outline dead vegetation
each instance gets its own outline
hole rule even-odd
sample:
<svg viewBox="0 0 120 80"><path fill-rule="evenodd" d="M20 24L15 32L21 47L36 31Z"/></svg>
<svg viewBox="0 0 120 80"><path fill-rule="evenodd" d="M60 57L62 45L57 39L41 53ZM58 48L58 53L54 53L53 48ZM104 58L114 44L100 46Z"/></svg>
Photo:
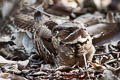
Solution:
<svg viewBox="0 0 120 80"><path fill-rule="evenodd" d="M120 6L120 0L0 0L0 46L0 80L119 80L120 78L120 31L119 25L120 19L120 12L119 14Z"/></svg>

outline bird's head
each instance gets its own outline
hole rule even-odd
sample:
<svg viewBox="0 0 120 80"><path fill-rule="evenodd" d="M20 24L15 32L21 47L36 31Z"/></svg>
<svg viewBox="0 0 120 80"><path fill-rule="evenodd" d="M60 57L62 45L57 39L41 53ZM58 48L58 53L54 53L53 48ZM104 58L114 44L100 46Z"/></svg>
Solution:
<svg viewBox="0 0 120 80"><path fill-rule="evenodd" d="M58 39L60 39L58 40L62 43L69 44L74 44L79 42L82 43L86 42L90 37L90 36L87 31L83 24L77 23L73 22L75 23L70 22L66 22L66 23L59 25L58 25L53 29L52 34L53 38Z"/></svg>

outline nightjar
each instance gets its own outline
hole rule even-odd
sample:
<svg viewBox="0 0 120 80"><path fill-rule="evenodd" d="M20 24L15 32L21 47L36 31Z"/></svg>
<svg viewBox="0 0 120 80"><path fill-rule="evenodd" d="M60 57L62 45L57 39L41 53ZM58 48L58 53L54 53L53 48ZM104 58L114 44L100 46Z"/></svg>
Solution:
<svg viewBox="0 0 120 80"><path fill-rule="evenodd" d="M83 54L86 54L86 57L87 61L92 61L93 56L95 52L95 49L92 43L92 39L88 33L86 29L82 23L72 22L66 22L60 25L57 25L52 31L52 40L53 46L54 46L56 50L58 55L57 56L58 64L61 65L70 66L74 66L76 64L78 66L79 66L83 67L84 65L84 59Z"/></svg>
<svg viewBox="0 0 120 80"><path fill-rule="evenodd" d="M23 14L16 15L14 18L13 24L18 28L28 31L30 31L32 34L33 41L36 49L40 56L44 59L45 63L54 64L54 54L52 53L55 53L54 47L52 46L51 41L52 34L50 29L52 29L52 26L58 25L54 22L52 21L47 20L49 21L47 21L45 20L40 17L41 18L37 18L40 16L39 12L35 13L35 18L32 16L27 15ZM49 25L50 24L52 25Z"/></svg>

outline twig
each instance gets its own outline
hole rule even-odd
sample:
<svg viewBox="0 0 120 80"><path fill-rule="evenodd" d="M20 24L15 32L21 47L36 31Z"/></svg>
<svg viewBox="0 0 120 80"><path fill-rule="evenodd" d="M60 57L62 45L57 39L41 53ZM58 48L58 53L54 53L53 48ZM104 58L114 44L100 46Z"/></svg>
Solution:
<svg viewBox="0 0 120 80"><path fill-rule="evenodd" d="M117 53L106 53L98 54L94 54L94 56L100 56L113 54L120 54L120 52L115 52Z"/></svg>
<svg viewBox="0 0 120 80"><path fill-rule="evenodd" d="M89 80L90 80L90 76L87 69L88 66L87 65L86 54L85 53L83 54L85 65L86 69Z"/></svg>
<svg viewBox="0 0 120 80"><path fill-rule="evenodd" d="M42 6L39 6L36 8L32 6L26 6L29 7L40 12L45 15L49 17L50 17L54 18L52 17L57 18L65 20L69 20L67 19L69 18L63 17L64 18L56 16L51 14L49 14L44 11L43 12Z"/></svg>
<svg viewBox="0 0 120 80"><path fill-rule="evenodd" d="M106 64L115 63L113 62L120 61L120 58L116 59L112 59L104 63Z"/></svg>

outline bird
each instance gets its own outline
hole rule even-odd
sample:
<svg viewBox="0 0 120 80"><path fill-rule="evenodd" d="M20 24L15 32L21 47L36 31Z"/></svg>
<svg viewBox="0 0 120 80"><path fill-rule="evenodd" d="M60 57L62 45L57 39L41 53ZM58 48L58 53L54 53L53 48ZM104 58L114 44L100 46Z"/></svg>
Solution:
<svg viewBox="0 0 120 80"><path fill-rule="evenodd" d="M92 39L88 33L83 23L80 23L72 21L65 22L61 24L57 24L56 22L52 21L52 19L48 20L45 20L42 13L38 11L39 12L35 12L34 17L32 16L27 15L23 14L16 15L13 23L18 27L31 32L33 35L33 41L38 54L44 59L45 63L52 64L57 64L57 66L65 65L68 66L74 66L75 64L79 66L84 66L84 59L83 54L86 54L86 57L87 61L92 61L93 56L95 52L95 49L93 44L92 43Z"/></svg>
<svg viewBox="0 0 120 80"><path fill-rule="evenodd" d="M32 39L38 54L43 58L44 62L50 64L54 64L54 54L52 53L56 53L54 51L54 47L53 49L51 42L50 38L51 40L51 34L52 36L51 31L52 27L51 25L55 26L56 25L58 24L50 20L46 21L43 17L43 15L39 12L35 12L34 17L29 15L23 14L21 14L15 15L13 20L12 25L15 25L18 29L22 29L26 31L28 31L32 33Z"/></svg>
<svg viewBox="0 0 120 80"><path fill-rule="evenodd" d="M57 58L59 66L72 66L76 65L81 67L85 66L84 61L83 53L84 54L86 54L86 59L89 63L89 60L91 63L94 53L95 53L95 49L93 44L92 43L92 38L88 33L83 23L74 22L70 21L71 22L66 22L62 24L58 25L57 26L53 28L52 33L52 41L53 45L55 48L57 52L58 60Z"/></svg>

